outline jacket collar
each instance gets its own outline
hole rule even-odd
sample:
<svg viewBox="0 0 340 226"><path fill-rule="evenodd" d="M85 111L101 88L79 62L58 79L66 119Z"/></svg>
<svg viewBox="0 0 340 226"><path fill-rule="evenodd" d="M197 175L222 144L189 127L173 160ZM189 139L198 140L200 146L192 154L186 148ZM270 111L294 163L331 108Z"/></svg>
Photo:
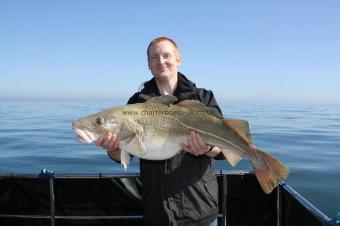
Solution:
<svg viewBox="0 0 340 226"><path fill-rule="evenodd" d="M177 86L173 94L175 96L180 100L187 99L192 99L195 94L196 84L191 81L184 75L182 73L178 72L178 79ZM161 95L158 88L156 83L155 78L153 78L141 85L145 86L142 88L141 93L148 95L151 97L159 96Z"/></svg>

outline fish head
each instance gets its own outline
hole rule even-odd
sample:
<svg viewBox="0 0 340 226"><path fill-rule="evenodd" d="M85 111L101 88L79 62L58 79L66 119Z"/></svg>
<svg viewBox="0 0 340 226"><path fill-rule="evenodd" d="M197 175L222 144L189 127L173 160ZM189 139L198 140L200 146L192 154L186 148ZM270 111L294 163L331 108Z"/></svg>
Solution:
<svg viewBox="0 0 340 226"><path fill-rule="evenodd" d="M73 122L72 125L73 129L78 136L78 139L82 142L91 143L95 141L99 138L105 136L106 132L111 132L117 134L119 133L122 125L122 120L117 113L116 115L114 111L104 111L98 113L81 118Z"/></svg>

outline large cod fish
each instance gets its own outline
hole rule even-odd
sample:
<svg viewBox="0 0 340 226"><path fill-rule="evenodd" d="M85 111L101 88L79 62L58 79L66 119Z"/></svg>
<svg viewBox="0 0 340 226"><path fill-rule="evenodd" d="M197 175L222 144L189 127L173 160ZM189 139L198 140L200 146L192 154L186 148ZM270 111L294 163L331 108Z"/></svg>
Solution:
<svg viewBox="0 0 340 226"><path fill-rule="evenodd" d="M130 155L149 160L163 160L168 159L174 156L182 150L181 144L187 142L187 136L192 130L200 135L207 144L219 147L225 157L232 166L236 165L238 161L245 157L249 159L254 167L254 171L261 186L264 192L268 194L281 182L285 180L289 173L288 169L279 160L267 153L256 148L252 143L248 122L244 120L230 119L223 119L219 118L216 108L209 108L197 101L187 100L176 103L177 98L173 96L159 96L151 99L143 103L119 106L85 117L73 122L73 128L81 141L91 143L103 136L109 131L115 133L120 140L121 156L121 162L126 170L131 158Z"/></svg>

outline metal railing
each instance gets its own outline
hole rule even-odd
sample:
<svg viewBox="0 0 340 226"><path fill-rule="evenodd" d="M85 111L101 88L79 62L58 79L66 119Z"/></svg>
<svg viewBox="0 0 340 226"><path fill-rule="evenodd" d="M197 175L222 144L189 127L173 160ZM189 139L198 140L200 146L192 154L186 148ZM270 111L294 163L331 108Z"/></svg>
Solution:
<svg viewBox="0 0 340 226"><path fill-rule="evenodd" d="M56 226L56 219L79 220L142 220L143 216L141 215L125 215L103 216L68 216L56 215L54 181L56 179L79 179L90 178L94 179L98 178L138 178L140 174L101 174L89 175L65 174L55 175L50 171L44 171L39 176L35 174L0 174L0 179L17 178L39 178L43 180L48 180L49 184L49 198L50 202L49 215L38 215L16 214L0 214L0 218L15 218L46 219L50 219L51 226ZM314 216L326 224L331 220L329 218L299 194L287 184L284 184L277 187L275 191L276 193L276 226L282 226L282 218L283 214L282 205L282 192L283 190L287 192L292 196ZM218 216L219 220L219 225L228 226L228 204L227 202L229 193L228 192L228 175L242 175L251 174L251 172L245 171L221 171L216 173L217 176L222 177L220 184L219 182L220 190L220 204L221 208Z"/></svg>

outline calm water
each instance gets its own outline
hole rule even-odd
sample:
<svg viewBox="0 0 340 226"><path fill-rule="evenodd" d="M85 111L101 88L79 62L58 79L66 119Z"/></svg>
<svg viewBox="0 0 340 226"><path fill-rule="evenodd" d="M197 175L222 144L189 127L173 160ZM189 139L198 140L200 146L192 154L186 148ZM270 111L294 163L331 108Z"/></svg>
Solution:
<svg viewBox="0 0 340 226"><path fill-rule="evenodd" d="M336 213L340 211L340 105L291 105L221 104L223 112L226 117L247 119L250 123L254 142L258 147L275 155L289 167L292 172L287 182L313 204L330 217L334 217ZM105 151L93 145L82 144L77 141L71 127L71 122L78 118L118 104L124 103L119 101L103 102L87 102L83 101L73 102L41 101L37 102L10 101L6 102L2 101L0 105L0 173L14 172L19 173L39 173L42 168L52 169L56 173L110 173L123 172L123 168L108 158ZM217 161L217 169L252 169L247 161L241 161L235 168L229 167L226 161ZM136 158L128 170L132 172L138 171L138 161Z"/></svg>

